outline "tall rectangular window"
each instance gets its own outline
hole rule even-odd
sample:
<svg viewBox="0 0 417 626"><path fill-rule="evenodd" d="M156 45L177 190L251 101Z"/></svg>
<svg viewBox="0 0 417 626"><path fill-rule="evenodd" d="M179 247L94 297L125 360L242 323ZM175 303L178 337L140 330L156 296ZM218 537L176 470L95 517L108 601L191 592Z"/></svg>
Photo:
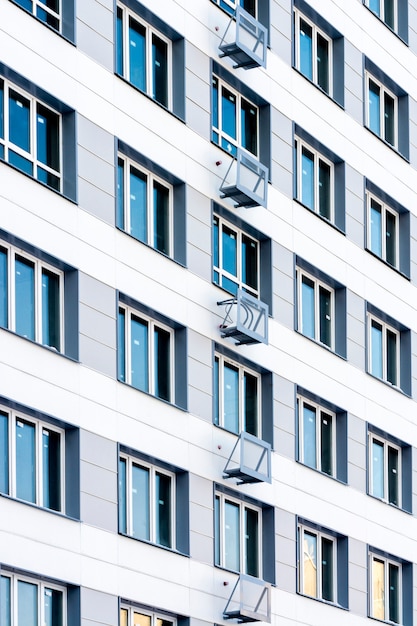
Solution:
<svg viewBox="0 0 417 626"><path fill-rule="evenodd" d="M334 222L334 164L319 152L296 137L295 144L296 194L296 198L305 206L322 217L330 221Z"/></svg>
<svg viewBox="0 0 417 626"><path fill-rule="evenodd" d="M0 243L0 325L22 336L52 348L59 352L64 352L63 314L64 306L64 273L35 258L23 253L11 246Z"/></svg>
<svg viewBox="0 0 417 626"><path fill-rule="evenodd" d="M0 491L13 497L56 511L63 512L65 499L64 480L64 464L65 436L64 431L51 425L5 409L0 409L0 449L1 453L0 474Z"/></svg>
<svg viewBox="0 0 417 626"><path fill-rule="evenodd" d="M337 603L337 580L338 576L337 561L338 554L337 541L335 537L301 524L298 527L298 592L307 596L333 603Z"/></svg>
<svg viewBox="0 0 417 626"><path fill-rule="evenodd" d="M391 29L396 32L398 31L398 0L364 0L367 7L374 13Z"/></svg>
<svg viewBox="0 0 417 626"><path fill-rule="evenodd" d="M383 321L369 314L368 319L368 371L373 375L395 386L400 386L400 332Z"/></svg>
<svg viewBox="0 0 417 626"><path fill-rule="evenodd" d="M382 83L369 73L366 73L366 126L382 139L395 148L398 147L398 97Z"/></svg>
<svg viewBox="0 0 417 626"><path fill-rule="evenodd" d="M399 237L400 225L399 214L385 203L369 192L367 194L367 246L370 251L397 270L399 266Z"/></svg>
<svg viewBox="0 0 417 626"><path fill-rule="evenodd" d="M295 27L295 67L308 79L323 90L327 95L332 95L333 89L332 83L333 65L333 43L330 37L317 27L315 23L302 14L297 10L294 11Z"/></svg>
<svg viewBox="0 0 417 626"><path fill-rule="evenodd" d="M297 402L299 437L299 460L304 464L331 476L336 476L336 415L332 412L317 404L301 396L297 396Z"/></svg>
<svg viewBox="0 0 417 626"><path fill-rule="evenodd" d="M297 268L298 322L298 328L301 333L310 338L334 350L334 344L335 326L334 317L335 303L334 290L316 278Z"/></svg>
<svg viewBox="0 0 417 626"><path fill-rule="evenodd" d="M384 439L373 433L369 433L369 493L372 495L398 507L402 506L401 500L402 486L402 463L401 448L393 443Z"/></svg>
<svg viewBox="0 0 417 626"><path fill-rule="evenodd" d="M3 569L0 581L0 620L1 626L11 626L12 624L30 626L65 626L66 622L67 604L66 589L61 586L44 582L15 574L10 574Z"/></svg>
<svg viewBox="0 0 417 626"><path fill-rule="evenodd" d="M173 104L172 93L172 43L167 37L143 20L135 13L131 11L125 6L120 4L117 8L116 41L116 71L134 86L168 109L172 109Z"/></svg>
<svg viewBox="0 0 417 626"><path fill-rule="evenodd" d="M39 0L12 0L17 4L31 13L43 22L55 30L59 32L63 31L63 35L67 35L68 28L62 22L62 11L64 7L59 6L62 1L64 5L66 0Z"/></svg>
<svg viewBox="0 0 417 626"><path fill-rule="evenodd" d="M147 244L168 256L172 256L173 252L173 189L168 183L143 168L123 155L118 155L117 195L117 225L137 239Z"/></svg>
<svg viewBox="0 0 417 626"><path fill-rule="evenodd" d="M376 619L392 623L402 623L402 568L401 563L383 557L371 552L369 556L370 578L370 616Z"/></svg>

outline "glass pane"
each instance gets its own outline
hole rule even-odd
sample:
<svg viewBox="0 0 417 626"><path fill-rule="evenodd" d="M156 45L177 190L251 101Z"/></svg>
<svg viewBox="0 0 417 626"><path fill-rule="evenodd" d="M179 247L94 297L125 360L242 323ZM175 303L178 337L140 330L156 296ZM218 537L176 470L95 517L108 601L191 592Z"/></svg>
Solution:
<svg viewBox="0 0 417 626"><path fill-rule="evenodd" d="M386 261L394 267L396 267L397 263L396 246L396 224L397 222L396 215L386 210Z"/></svg>
<svg viewBox="0 0 417 626"><path fill-rule="evenodd" d="M129 18L129 79L132 84L143 91L146 91L146 28L131 18Z"/></svg>
<svg viewBox="0 0 417 626"><path fill-rule="evenodd" d="M243 378L244 406L244 419L243 430L255 436L258 436L258 378L245 371Z"/></svg>
<svg viewBox="0 0 417 626"><path fill-rule="evenodd" d="M59 144L59 115L39 104L37 106L37 160L56 171L60 171Z"/></svg>
<svg viewBox="0 0 417 626"><path fill-rule="evenodd" d="M50 187L58 191L60 190L60 178L43 168L39 166L37 168L37 179L41 182Z"/></svg>
<svg viewBox="0 0 417 626"><path fill-rule="evenodd" d="M9 439L8 418L7 414L0 412L0 492L7 494L9 493Z"/></svg>
<svg viewBox="0 0 417 626"><path fill-rule="evenodd" d="M171 529L172 525L171 516L171 488L172 490L171 479L169 476L157 472L155 478L155 501L156 529L155 527L156 534L155 541L159 544L168 547L172 547L172 536Z"/></svg>
<svg viewBox="0 0 417 626"><path fill-rule="evenodd" d="M166 107L168 106L168 45L153 33L152 38L152 51L153 73L153 90L152 97L158 102Z"/></svg>
<svg viewBox="0 0 417 626"><path fill-rule="evenodd" d="M240 571L240 532L239 521L240 513L238 505L228 501L225 501L224 509L225 519L225 561L224 566L229 569L236 571Z"/></svg>
<svg viewBox="0 0 417 626"><path fill-rule="evenodd" d="M385 92L384 97L384 124L385 140L391 145L395 145L395 102L393 98Z"/></svg>
<svg viewBox="0 0 417 626"><path fill-rule="evenodd" d="M326 163L319 159L319 214L327 219L331 220L331 169L330 165Z"/></svg>
<svg viewBox="0 0 417 626"><path fill-rule="evenodd" d="M125 199L124 171L124 163L123 159L118 158L117 179L117 186L116 209L116 226L122 229L125 229L124 207Z"/></svg>
<svg viewBox="0 0 417 626"><path fill-rule="evenodd" d="M315 286L313 281L303 275L302 280L301 296L302 302L302 326L301 330L303 334L311 338L315 338L315 295L314 290Z"/></svg>
<svg viewBox="0 0 417 626"><path fill-rule="evenodd" d="M125 355L126 350L125 323L125 313L124 309L119 309L118 318L118 376L119 380L126 382L126 366Z"/></svg>
<svg viewBox="0 0 417 626"><path fill-rule="evenodd" d="M131 322L131 384L135 387L143 391L149 391L148 357L148 324L132 315Z"/></svg>
<svg viewBox="0 0 417 626"><path fill-rule="evenodd" d="M400 595L399 572L399 567L395 565L390 563L388 566L389 570L389 612L388 619L392 622L399 623L400 619Z"/></svg>
<svg viewBox="0 0 417 626"><path fill-rule="evenodd" d="M224 388L223 392L224 398L224 407L223 424L225 428L235 433L239 433L239 372L237 368L225 363L224 368Z"/></svg>
<svg viewBox="0 0 417 626"><path fill-rule="evenodd" d="M0 248L0 326L6 328L8 327L8 259L7 250Z"/></svg>
<svg viewBox="0 0 417 626"><path fill-rule="evenodd" d="M131 167L130 172L130 197L129 201L130 211L130 234L141 241L146 242L148 238L147 231L147 176L142 172Z"/></svg>
<svg viewBox="0 0 417 626"><path fill-rule="evenodd" d="M372 617L383 620L385 619L385 585L384 562L374 558L372 560Z"/></svg>
<svg viewBox="0 0 417 626"><path fill-rule="evenodd" d="M396 386L397 382L397 334L387 329L387 381Z"/></svg>
<svg viewBox="0 0 417 626"><path fill-rule="evenodd" d="M398 449L388 446L388 502L397 506L399 506L399 453Z"/></svg>
<svg viewBox="0 0 417 626"><path fill-rule="evenodd" d="M321 546L322 550L322 599L332 602L334 601L333 566L333 541L326 538L322 538Z"/></svg>
<svg viewBox="0 0 417 626"><path fill-rule="evenodd" d="M127 489L126 480L126 460L121 458L119 460L118 475L119 485L118 483L119 491L118 489L119 503L118 511L119 515L119 532L127 533L127 502L126 487Z"/></svg>
<svg viewBox="0 0 417 626"><path fill-rule="evenodd" d="M314 154L305 148L302 148L301 165L301 202L310 209L314 210L315 206L314 197Z"/></svg>
<svg viewBox="0 0 417 626"><path fill-rule="evenodd" d="M16 425L16 497L34 503L36 500L36 462L35 439L35 425L21 420L17 418Z"/></svg>
<svg viewBox="0 0 417 626"><path fill-rule="evenodd" d="M380 204L375 200L371 197L370 206L370 247L371 251L380 257L382 257L382 208Z"/></svg>
<svg viewBox="0 0 417 626"><path fill-rule="evenodd" d="M20 257L16 257L15 262L15 314L16 318L15 325L15 329L18 334L33 340L35 339L35 305L34 264Z"/></svg>
<svg viewBox="0 0 417 626"><path fill-rule="evenodd" d="M156 618L156 626L173 626L174 624L175 623L171 620L169 620L161 618L157 617L159 618Z"/></svg>
<svg viewBox="0 0 417 626"><path fill-rule="evenodd" d="M43 496L43 506L56 511L61 511L61 438L60 434L52 430L44 428L42 434L42 444Z"/></svg>
<svg viewBox="0 0 417 626"><path fill-rule="evenodd" d="M220 399L219 390L220 392L219 368L219 361L218 357L215 357L214 364L214 388L213 392L214 398L214 423L219 426L220 422L219 419L220 413L220 409L219 405Z"/></svg>
<svg viewBox="0 0 417 626"><path fill-rule="evenodd" d="M379 16L380 16L380 0L368 0L369 8L375 13Z"/></svg>
<svg viewBox="0 0 417 626"><path fill-rule="evenodd" d="M317 33L317 82L320 87L327 93L329 93L329 44L328 40L321 35Z"/></svg>
<svg viewBox="0 0 417 626"><path fill-rule="evenodd" d="M256 156L258 151L257 146L258 142L257 115L257 108L252 104L242 98L241 109L241 130L242 140L241 138L242 147L246 149Z"/></svg>
<svg viewBox="0 0 417 626"><path fill-rule="evenodd" d="M171 399L171 334L166 330L156 327L155 326L154 335L154 348L155 384L155 396L168 401Z"/></svg>
<svg viewBox="0 0 417 626"><path fill-rule="evenodd" d="M391 29L395 30L395 0L384 0L384 21Z"/></svg>
<svg viewBox="0 0 417 626"><path fill-rule="evenodd" d="M331 292L324 288L320 286L319 289L319 300L320 322L320 342L330 347L332 342L331 321Z"/></svg>
<svg viewBox="0 0 417 626"><path fill-rule="evenodd" d="M222 86L222 131L234 139L238 138L237 137L236 104L236 96L228 90ZM230 146L229 153L232 149Z"/></svg>
<svg viewBox="0 0 417 626"><path fill-rule="evenodd" d="M159 251L167 255L170 253L169 240L169 228L170 224L169 205L169 189L163 185L157 182L154 182L153 196L154 208L154 248Z"/></svg>
<svg viewBox="0 0 417 626"><path fill-rule="evenodd" d="M220 538L221 536L220 531L220 501L218 496L216 495L214 505L214 545L215 552L214 559L215 565L221 565L221 561Z"/></svg>
<svg viewBox="0 0 417 626"><path fill-rule="evenodd" d="M10 578L1 575L0 582L0 624L3 626L11 626L11 603L10 582Z"/></svg>
<svg viewBox="0 0 417 626"><path fill-rule="evenodd" d="M52 11L53 11L56 13L60 12L59 11L59 0L40 0L40 2Z"/></svg>
<svg viewBox="0 0 417 626"><path fill-rule="evenodd" d="M258 548L259 544L258 525L258 512L251 509L245 508L245 532L246 568L245 573L252 576L257 577L259 576L259 557Z"/></svg>
<svg viewBox="0 0 417 626"><path fill-rule="evenodd" d="M302 422L303 434L303 449L302 453L303 459L303 463L312 468L317 468L317 455L316 448L317 450L316 433L316 412L315 408L306 404L302 404L303 410Z"/></svg>
<svg viewBox="0 0 417 626"><path fill-rule="evenodd" d="M123 11L119 6L117 9L116 36L116 71L119 75L123 75L123 66L124 62L123 49Z"/></svg>
<svg viewBox="0 0 417 626"><path fill-rule="evenodd" d="M226 226L223 226L222 231L222 263L223 269L234 276L237 276L237 235L235 231Z"/></svg>
<svg viewBox="0 0 417 626"><path fill-rule="evenodd" d="M38 586L34 584L28 583L20 580L18 581L17 598L17 607L18 613L17 626L38 626Z"/></svg>
<svg viewBox="0 0 417 626"><path fill-rule="evenodd" d="M133 626L151 626L151 616L134 612L133 617Z"/></svg>
<svg viewBox="0 0 417 626"><path fill-rule="evenodd" d="M37 17L46 23L53 28L57 30L59 30L59 20L48 12L40 7L37 7L36 12Z"/></svg>
<svg viewBox="0 0 417 626"><path fill-rule="evenodd" d="M213 217L213 264L215 268L219 268L219 221L217 217ZM218 276L218 272L214 272L214 277ZM218 283L218 278L214 282Z"/></svg>
<svg viewBox="0 0 417 626"><path fill-rule="evenodd" d="M31 176L33 175L33 163L28 159L18 154L14 150L9 149L8 156L8 161L9 163L23 172Z"/></svg>
<svg viewBox="0 0 417 626"><path fill-rule="evenodd" d="M45 588L44 593L44 602L45 622L45 626L62 626L63 622L63 596L62 592L54 589Z"/></svg>
<svg viewBox="0 0 417 626"><path fill-rule="evenodd" d="M0 82L0 138L4 138L4 83L1 79Z"/></svg>
<svg viewBox="0 0 417 626"><path fill-rule="evenodd" d="M258 246L256 242L242 233L242 282L252 289L257 293L258 287Z"/></svg>
<svg viewBox="0 0 417 626"><path fill-rule="evenodd" d="M303 532L303 587L302 592L307 595L314 597L317 597L317 535L307 532Z"/></svg>
<svg viewBox="0 0 417 626"><path fill-rule="evenodd" d="M23 150L29 153L31 149L30 134L30 101L13 90L9 90L9 136L10 142L18 146Z"/></svg>
<svg viewBox="0 0 417 626"><path fill-rule="evenodd" d="M119 626L128 626L128 610L123 608L121 608L120 611L120 618L119 622L120 622Z"/></svg>
<svg viewBox="0 0 417 626"><path fill-rule="evenodd" d="M321 471L329 475L333 475L333 440L332 433L333 427L332 420L332 416L321 411L321 417L320 421L321 427Z"/></svg>
<svg viewBox="0 0 417 626"><path fill-rule="evenodd" d="M300 51L299 68L302 74L311 80L313 79L312 50L312 27L302 19L300 19L300 34L299 47Z"/></svg>
<svg viewBox="0 0 417 626"><path fill-rule="evenodd" d="M218 79L213 76L212 85L212 107L213 111L212 112L213 124L214 128L219 129L219 104L218 100L219 96L218 89Z"/></svg>
<svg viewBox="0 0 417 626"><path fill-rule="evenodd" d="M60 277L56 274L43 268L42 273L42 344L53 347L60 352Z"/></svg>
<svg viewBox="0 0 417 626"><path fill-rule="evenodd" d="M384 444L378 441L374 440L372 442L372 495L380 498L384 498Z"/></svg>
<svg viewBox="0 0 417 626"><path fill-rule="evenodd" d="M380 89L378 85L371 80L369 80L368 95L368 124L370 129L378 135L381 136L380 113Z"/></svg>
<svg viewBox="0 0 417 626"><path fill-rule="evenodd" d="M371 373L377 377L382 378L383 374L382 342L382 325L373 320L372 319L371 326Z"/></svg>
<svg viewBox="0 0 417 626"><path fill-rule="evenodd" d="M149 489L149 470L137 465L132 465L132 536L142 539L150 540L150 512Z"/></svg>
<svg viewBox="0 0 417 626"><path fill-rule="evenodd" d="M249 13L254 17L256 17L256 0L240 0L240 5Z"/></svg>

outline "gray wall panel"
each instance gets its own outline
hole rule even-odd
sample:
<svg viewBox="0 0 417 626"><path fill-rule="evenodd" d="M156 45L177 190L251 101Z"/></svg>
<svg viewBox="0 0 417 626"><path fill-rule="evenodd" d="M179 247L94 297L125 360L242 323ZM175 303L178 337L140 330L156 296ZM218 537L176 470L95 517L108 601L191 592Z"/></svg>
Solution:
<svg viewBox="0 0 417 626"><path fill-rule="evenodd" d="M271 0L270 7L270 44L272 51L290 66L292 62L292 26L291 3L289 0Z"/></svg>
<svg viewBox="0 0 417 626"><path fill-rule="evenodd" d="M77 3L77 47L112 72L114 68L114 57L113 40L114 26L113 7L109 7L105 6L96 0L84 0L81 2Z"/></svg>
<svg viewBox="0 0 417 626"><path fill-rule="evenodd" d="M417 216L410 212L410 275L411 281L415 284L417 284Z"/></svg>
<svg viewBox="0 0 417 626"><path fill-rule="evenodd" d="M187 222L187 251L188 269L208 281L212 282L212 253L211 226L211 204L209 199L194 189L189 187L187 190L187 207L188 211Z"/></svg>
<svg viewBox="0 0 417 626"><path fill-rule="evenodd" d="M210 109L211 95L210 59L197 48L187 41L186 46L186 82L187 86L186 95L186 113L187 125L208 140L210 136L210 127L211 113Z"/></svg>
<svg viewBox="0 0 417 626"><path fill-rule="evenodd" d="M293 191L293 130L292 121L273 107L271 107L271 151L272 155L271 164L271 179L273 184L283 193L288 197L292 199Z"/></svg>
<svg viewBox="0 0 417 626"><path fill-rule="evenodd" d="M409 147L410 151L409 156L411 165L417 170L417 101L415 100L409 95L408 99L409 111Z"/></svg>
<svg viewBox="0 0 417 626"><path fill-rule="evenodd" d="M417 55L417 0L408 0L408 41L410 49Z"/></svg>
<svg viewBox="0 0 417 626"><path fill-rule="evenodd" d="M212 361L213 357L212 348L212 342L207 338L189 329L189 366L188 370L189 374L188 386L189 398L189 409L191 413L212 423L212 404L213 400L212 379Z"/></svg>
<svg viewBox="0 0 417 626"><path fill-rule="evenodd" d="M355 539L349 538L349 609L355 614L367 617L367 586L368 582L367 569L367 550L365 544Z"/></svg>
<svg viewBox="0 0 417 626"><path fill-rule="evenodd" d="M96 626L112 626L119 623L119 610L118 597L84 587L81 587L81 598L82 626L89 626L93 624Z"/></svg>
<svg viewBox="0 0 417 626"><path fill-rule="evenodd" d="M363 176L357 171L346 163L345 168L346 200L346 234L348 238L361 248L364 246L365 231L364 218L364 183Z"/></svg>
<svg viewBox="0 0 417 626"><path fill-rule="evenodd" d="M297 561L296 556L296 520L295 515L276 507L275 524L276 556L276 581L279 589L292 593L296 593L296 565Z"/></svg>
<svg viewBox="0 0 417 626"><path fill-rule="evenodd" d="M348 420L348 484L364 493L367 491L366 483L367 479L367 460L366 456L367 452L367 439L366 422L355 416L349 413Z"/></svg>
<svg viewBox="0 0 417 626"><path fill-rule="evenodd" d="M365 307L364 300L351 291L347 289L347 358L350 363L362 369L365 369L365 348L366 326Z"/></svg>
<svg viewBox="0 0 417 626"><path fill-rule="evenodd" d="M190 473L190 556L198 560L209 564L213 563L214 546L213 541L213 484L211 481Z"/></svg>
<svg viewBox="0 0 417 626"><path fill-rule="evenodd" d="M275 319L288 328L294 329L294 260L293 253L276 242L273 242L272 252L273 262L273 275L272 279L273 287L273 309Z"/></svg>
<svg viewBox="0 0 417 626"><path fill-rule="evenodd" d="M361 124L363 123L363 68L362 53L347 40L345 38L345 111Z"/></svg>
<svg viewBox="0 0 417 626"><path fill-rule="evenodd" d="M290 381L273 373L274 405L274 432L275 452L291 459L294 459L296 438L295 423L295 391L294 384Z"/></svg>

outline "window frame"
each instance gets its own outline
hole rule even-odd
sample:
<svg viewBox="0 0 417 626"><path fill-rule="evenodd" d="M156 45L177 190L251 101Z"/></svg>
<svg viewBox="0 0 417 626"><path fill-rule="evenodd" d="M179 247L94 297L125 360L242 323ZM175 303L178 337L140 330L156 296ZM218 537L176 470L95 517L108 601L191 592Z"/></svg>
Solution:
<svg viewBox="0 0 417 626"><path fill-rule="evenodd" d="M338 587L337 583L338 577L338 554L337 537L313 526L307 525L299 520L297 527L297 542L298 546L297 553L298 568L297 579L297 590L299 594L313 599L332 604L338 604ZM305 558L301 559L301 554L304 554L303 540L305 533L316 536L316 564L323 563L322 556L322 546L323 540L330 541L333 547L332 554L332 579L331 583L332 595L332 599L326 599L323 595L323 575L321 566L316 568L316 591L315 595L308 594L304 589L304 566Z"/></svg>
<svg viewBox="0 0 417 626"><path fill-rule="evenodd" d="M379 0L379 14L371 7L371 0L364 0L365 6L379 19L391 30L396 34L398 34L398 14L399 6L397 0L392 0L393 6L394 24L392 27L385 19L385 0Z"/></svg>
<svg viewBox="0 0 417 626"><path fill-rule="evenodd" d="M335 289L327 283L307 271L303 268L297 265L296 270L297 308L297 328L301 334L333 352L335 352L336 316ZM314 284L314 336L312 337L306 334L303 327L303 303L302 290L303 278L305 278ZM331 315L330 324L330 331L331 337L330 344L326 344L320 340L320 289L323 289L330 294Z"/></svg>
<svg viewBox="0 0 417 626"><path fill-rule="evenodd" d="M384 556L370 549L369 554L369 616L376 619L392 624L394 623L403 624L403 572L402 563L394 559L387 556ZM390 566L396 567L398 570L399 589L397 591L398 605L399 611L398 622L386 618L387 612L389 616L390 606L390 593L384 593L384 618L378 617L375 613L374 602L375 604L374 591L374 574L373 565L376 560L384 565L384 590L390 589L389 580L389 572Z"/></svg>
<svg viewBox="0 0 417 626"><path fill-rule="evenodd" d="M16 4L28 12L54 30L61 33L62 19L60 13L55 11L49 7L41 0L31 0L32 4L32 10L28 9L21 4L20 4L19 0L13 0ZM48 23L47 19L44 19L38 15L37 9L44 12L49 15L53 18L58 21L58 27L53 26L53 25Z"/></svg>
<svg viewBox="0 0 417 626"><path fill-rule="evenodd" d="M297 201L317 215L331 224L335 224L335 166L334 162L327 158L322 153L300 137L297 134L294 139L295 159L295 188ZM303 202L303 177L302 158L305 150L312 154L313 158L313 207ZM330 180L329 191L329 209L330 215L328 217L320 212L320 164L322 163L329 168L329 176Z"/></svg>
<svg viewBox="0 0 417 626"><path fill-rule="evenodd" d="M368 476L368 494L399 509L403 509L402 495L403 473L402 447L372 431L368 431L368 464L369 469ZM374 479L373 446L374 442L383 447L383 464L382 468L383 490L384 492L382 497L374 492ZM397 484L398 502L396 503L391 500L389 496L390 489L389 484L389 449L395 450L398 454L397 461L397 473L396 480Z"/></svg>
<svg viewBox="0 0 417 626"><path fill-rule="evenodd" d="M374 377L399 389L401 388L401 380L402 376L401 367L401 335L400 331L368 310L367 315L367 328L368 352L368 360L367 358L368 372ZM382 375L380 376L373 371L373 352L372 329L374 323L381 327L381 361ZM389 380L388 375L388 360L387 335L390 331L396 338L395 353L395 382Z"/></svg>
<svg viewBox="0 0 417 626"><path fill-rule="evenodd" d="M244 7L244 0L212 0L214 4L215 4L222 9L231 15L236 11L237 6L241 6L253 16L257 20L258 8L258 0L254 0L255 10L254 14Z"/></svg>
<svg viewBox="0 0 417 626"><path fill-rule="evenodd" d="M365 125L372 133L378 137L385 143L392 148L397 151L399 150L399 107L398 96L391 90L380 80L373 75L369 70L365 70ZM379 90L379 100L380 104L379 117L379 125L380 131L379 133L371 127L370 104L370 85L371 81ZM394 140L392 144L386 137L385 124L386 115L385 96L387 96L394 102L393 118Z"/></svg>
<svg viewBox="0 0 417 626"><path fill-rule="evenodd" d="M328 96L333 98L333 38L320 28L298 8L294 7L294 40L295 44L294 48L295 66L300 73ZM301 48L300 43L301 27L300 25L302 19L312 30L312 79L301 71ZM328 42L328 67L327 74L329 89L325 89L319 84L317 64L318 62L318 36L320 36Z"/></svg>
<svg viewBox="0 0 417 626"><path fill-rule="evenodd" d="M367 236L366 241L367 249L373 254L395 270L400 271L400 230L401 226L399 213L387 203L382 200L378 196L367 189L366 192L367 225ZM374 202L380 207L381 219L381 255L372 248L372 202ZM395 224L395 264L392 264L387 258L386 246L387 232L387 214L389 214L394 218Z"/></svg>
<svg viewBox="0 0 417 626"><path fill-rule="evenodd" d="M336 434L337 424L337 413L312 400L299 392L298 391L296 400L298 419L298 459L301 463L326 475L333 478L337 477L338 458L337 449L337 438ZM315 411L316 418L315 431L315 455L316 461L315 465L311 465L306 462L305 455L305 435L304 428L303 409L307 405ZM323 468L321 433L321 426L322 414L330 417L332 421L331 444L331 460L332 472L326 472Z"/></svg>
<svg viewBox="0 0 417 626"><path fill-rule="evenodd" d="M119 609L119 626L134 626L134 615L137 614L151 618L150 619L150 626L158 626L158 620L163 620L163 622L171 621L171 626L177 626L179 621L177 617L171 614L166 614L166 613L141 607L127 602L121 599ZM126 616L126 620L122 620L122 612L125 612Z"/></svg>

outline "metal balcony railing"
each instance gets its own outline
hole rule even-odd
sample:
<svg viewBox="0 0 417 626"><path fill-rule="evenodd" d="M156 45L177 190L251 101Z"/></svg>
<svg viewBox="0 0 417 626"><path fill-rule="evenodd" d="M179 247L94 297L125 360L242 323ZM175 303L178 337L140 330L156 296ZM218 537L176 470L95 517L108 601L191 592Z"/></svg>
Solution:
<svg viewBox="0 0 417 626"><path fill-rule="evenodd" d="M256 621L271 622L270 593L270 585L261 580L241 573L223 612L224 619L235 619L240 623L252 622Z"/></svg>
<svg viewBox="0 0 417 626"><path fill-rule="evenodd" d="M267 29L251 15L246 11L242 7L238 6L234 17L232 17L229 23L219 46L221 52L220 57L229 56L235 63L234 68L239 68L250 69L256 67L266 67L267 35Z"/></svg>
<svg viewBox="0 0 417 626"><path fill-rule="evenodd" d="M223 180L219 190L222 198L230 198L236 202L235 207L244 207L248 208L256 206L261 206L266 207L267 203L268 173L268 168L247 153L238 148L236 154L229 167Z"/></svg>
<svg viewBox="0 0 417 626"><path fill-rule="evenodd" d="M238 479L238 484L261 482L266 482L271 483L271 447L269 443L259 439L252 435L243 431L240 434L223 471L223 478L234 478Z"/></svg>
<svg viewBox="0 0 417 626"><path fill-rule="evenodd" d="M221 338L230 337L236 341L236 345L259 343L268 343L268 305L258 300L249 294L239 289L236 297L217 302L217 305L225 307L225 313L223 321L220 326Z"/></svg>

